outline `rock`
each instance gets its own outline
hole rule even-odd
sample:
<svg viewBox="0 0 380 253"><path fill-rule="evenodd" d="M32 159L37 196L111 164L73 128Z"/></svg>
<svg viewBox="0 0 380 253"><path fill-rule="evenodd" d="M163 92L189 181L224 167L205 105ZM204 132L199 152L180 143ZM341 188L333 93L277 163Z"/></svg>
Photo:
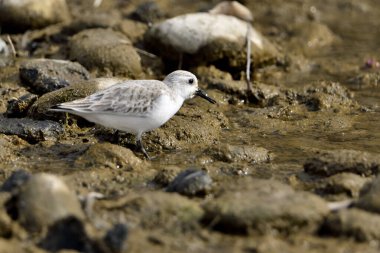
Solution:
<svg viewBox="0 0 380 253"><path fill-rule="evenodd" d="M121 22L121 17L120 13L116 10L110 11L109 12L99 11L93 9L89 12L83 13L77 17L69 24L64 28L66 33L75 34L83 30L95 28L109 28L114 26Z"/></svg>
<svg viewBox="0 0 380 253"><path fill-rule="evenodd" d="M209 109L201 108L200 109L201 103L205 103L205 107L211 107L207 101L197 101L197 106L189 106L187 105L183 106L177 114L161 127L151 132L147 133L144 142L148 148L152 146L154 150L165 149L171 149L180 148L190 143L195 144L201 143L205 145L211 145L217 141L222 130L224 128L228 125L228 119L220 112ZM193 102L191 101L186 103L189 104Z"/></svg>
<svg viewBox="0 0 380 253"><path fill-rule="evenodd" d="M380 233L379 229L380 223L380 216L363 211L362 210L353 208L354 209L350 209L340 210L339 212L328 215L324 224L321 230L322 233L325 234L337 236L345 236L352 237L359 241L366 242L370 242L374 240L380 240Z"/></svg>
<svg viewBox="0 0 380 253"><path fill-rule="evenodd" d="M9 100L8 103L7 110L5 114L8 117L19 117L17 118L25 117L31 105L37 100L38 96L30 93L28 93L16 99Z"/></svg>
<svg viewBox="0 0 380 253"><path fill-rule="evenodd" d="M188 169L178 174L176 178L169 184L166 190L169 192L177 192L183 195L192 196L200 194L204 194L210 189L212 184L212 180L206 171L197 169Z"/></svg>
<svg viewBox="0 0 380 253"><path fill-rule="evenodd" d="M51 140L56 140L63 132L63 128L59 123L47 120L43 121L39 121L26 118L20 118L22 119L14 118L4 118L0 117L0 133L11 135L16 135L28 141L28 142L35 143L40 141Z"/></svg>
<svg viewBox="0 0 380 253"><path fill-rule="evenodd" d="M75 162L75 166L82 168L98 168L100 167L113 169L134 170L138 170L143 169L148 166L147 164L137 157L134 154L131 150L120 146L108 143L96 143L98 144L91 145L82 155L77 158Z"/></svg>
<svg viewBox="0 0 380 253"><path fill-rule="evenodd" d="M73 36L69 43L70 51L70 58L79 62L87 68L91 70L96 70L102 73L111 73L114 75L118 75L127 76L133 78L138 78L142 73L140 58L137 52L133 47L131 42L127 37L120 33L105 29L87 29Z"/></svg>
<svg viewBox="0 0 380 253"><path fill-rule="evenodd" d="M338 40L336 35L330 30L327 25L316 22L307 22L309 23L302 22L302 25L296 26L293 32L294 36L290 43L294 43L298 47L303 46L304 52L307 54L311 50L317 50L323 47L329 46Z"/></svg>
<svg viewBox="0 0 380 253"><path fill-rule="evenodd" d="M240 19L248 22L252 22L254 18L253 19L253 15L249 9L243 5L236 1L223 1L218 4L212 9L208 13L215 14L222 14L227 15L234 16Z"/></svg>
<svg viewBox="0 0 380 253"><path fill-rule="evenodd" d="M151 24L156 22L163 17L163 14L155 1L148 1L142 3L138 5L134 11L128 16L133 19L147 24Z"/></svg>
<svg viewBox="0 0 380 253"><path fill-rule="evenodd" d="M369 180L367 178L351 173L340 173L327 178L322 180L318 183L317 190L318 193L329 194L340 194L342 193L348 195L346 196L357 198L359 195L360 191L363 187Z"/></svg>
<svg viewBox="0 0 380 253"><path fill-rule="evenodd" d="M1 145L0 152L0 162L3 164L11 163L16 159L17 155L18 152L15 152L15 150L22 150L30 146L30 144L17 136L13 135L8 135L0 134L0 147Z"/></svg>
<svg viewBox="0 0 380 253"><path fill-rule="evenodd" d="M134 44L143 40L145 32L147 31L148 27L146 24L132 20L128 19L124 19L115 26L115 29L126 35Z"/></svg>
<svg viewBox="0 0 380 253"><path fill-rule="evenodd" d="M73 216L79 219L83 219L84 215L79 201L74 192L59 178L53 175L41 173L33 175L21 188L17 198L17 204L19 216L19 221L28 231L38 231L51 225L61 219Z"/></svg>
<svg viewBox="0 0 380 253"><path fill-rule="evenodd" d="M153 182L162 186L166 186L175 179L177 175L181 172L181 168L174 166L168 166L164 168L159 170L155 176L153 180Z"/></svg>
<svg viewBox="0 0 380 253"><path fill-rule="evenodd" d="M193 13L175 17L153 26L146 34L146 41L148 46L152 48L166 59L178 60L179 53L188 54L190 62L184 58L184 61L192 65L198 65L198 63L210 63L225 60L228 66L241 68L245 67L246 61L246 52L245 48L247 29L247 23L235 17L220 14L198 13ZM279 54L273 45L252 27L250 29L252 49L252 56L256 66L263 64L264 62L268 63L279 57Z"/></svg>
<svg viewBox="0 0 380 253"><path fill-rule="evenodd" d="M104 238L105 243L111 251L113 253L118 253L125 252L127 247L126 242L128 235L128 228L125 224L120 223L116 224L109 230L109 232L108 230Z"/></svg>
<svg viewBox="0 0 380 253"><path fill-rule="evenodd" d="M172 234L175 234L181 231L187 230L191 228L196 227L203 216L204 212L198 203L180 195L175 193L171 193L155 191L155 192L138 193L134 195L130 194L122 201L118 201L116 205L129 215L130 218L138 223L143 229L155 229L159 228ZM115 209L115 207L110 206L109 208Z"/></svg>
<svg viewBox="0 0 380 253"><path fill-rule="evenodd" d="M65 114L52 112L47 111L54 105L65 102L71 101L88 96L102 89L104 89L117 83L122 81L124 79L114 78L97 78L86 81L82 81L64 88L44 94L31 106L28 112L28 116L35 119L57 119L61 118Z"/></svg>
<svg viewBox="0 0 380 253"><path fill-rule="evenodd" d="M304 104L311 111L329 110L338 111L346 110L359 109L360 107L357 102L353 101L353 93L339 83L333 82L322 82L316 85L307 86L303 91L298 94L298 98L299 103Z"/></svg>
<svg viewBox="0 0 380 253"><path fill-rule="evenodd" d="M30 179L31 175L30 173L24 170L16 170L10 175L2 185L0 189L2 191L8 192L12 192L16 191L24 184Z"/></svg>
<svg viewBox="0 0 380 253"><path fill-rule="evenodd" d="M11 61L11 57L10 50L7 45L5 41L4 40L0 38L0 67L4 67L8 65Z"/></svg>
<svg viewBox="0 0 380 253"><path fill-rule="evenodd" d="M2 32L8 32L12 33L24 31L28 29L32 29L41 28L56 23L70 20L70 14L65 0L16 0L18 1L10 0L4 0L0 2L0 21L1 27L5 30Z"/></svg>
<svg viewBox="0 0 380 253"><path fill-rule="evenodd" d="M49 228L46 237L39 243L39 247L40 247L50 252L57 252L63 250L74 250L78 252L98 252L100 253L105 252L100 250L91 238L87 235L84 224L81 220L74 216L69 216L58 220L53 224Z"/></svg>
<svg viewBox="0 0 380 253"><path fill-rule="evenodd" d="M25 62L21 64L20 69L20 77L23 82L27 85L34 91L39 94L43 94L49 92L59 89L80 81L89 79L89 73L84 67L77 63L62 60L46 59L33 59Z"/></svg>
<svg viewBox="0 0 380 253"><path fill-rule="evenodd" d="M273 157L267 149L253 145L238 145L222 144L215 147L211 147L208 152L210 153L213 158L218 160L231 163L232 162L241 162L243 161L253 163L259 163L272 161Z"/></svg>
<svg viewBox="0 0 380 253"><path fill-rule="evenodd" d="M310 193L299 191L294 191L291 187L276 181L247 178L246 179L237 181L231 189L226 189L219 194L215 199L211 199L206 202L204 206L206 221L212 221L216 229L229 233L245 233L249 231L255 231L261 234L272 234L274 230L285 234L289 234L300 231L307 232L315 232L329 211L326 202L317 196Z"/></svg>
<svg viewBox="0 0 380 253"><path fill-rule="evenodd" d="M363 187L360 198L358 200L354 205L359 208L364 209L364 210L373 212L380 213L380 201L379 197L380 191L380 178L378 175L367 187Z"/></svg>
<svg viewBox="0 0 380 253"><path fill-rule="evenodd" d="M354 89L360 89L374 87L378 87L380 84L380 72L377 70L375 71L361 72L355 76L347 80L348 85Z"/></svg>
<svg viewBox="0 0 380 253"><path fill-rule="evenodd" d="M352 150L343 150L325 151L321 151L316 153L315 157L310 158L306 160L304 164L304 168L305 172L318 175L325 176L329 176L343 172L349 172L361 175L366 175L366 176L378 173L380 166L380 158L376 155L369 153L360 151Z"/></svg>

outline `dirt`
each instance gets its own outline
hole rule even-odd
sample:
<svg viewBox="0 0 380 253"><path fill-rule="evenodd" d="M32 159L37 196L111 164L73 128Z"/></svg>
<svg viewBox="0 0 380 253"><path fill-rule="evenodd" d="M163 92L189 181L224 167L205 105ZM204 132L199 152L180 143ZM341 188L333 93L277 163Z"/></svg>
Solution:
<svg viewBox="0 0 380 253"><path fill-rule="evenodd" d="M380 236L376 229L380 216L376 192L380 184L378 175L380 166L380 62L380 3L374 0L288 1L240 1L254 13L253 26L275 46L281 56L274 61L252 66L253 94L245 93L244 68L231 67L228 60L202 63L189 69L197 75L201 87L218 102L215 106L197 98L188 101L174 117L162 127L146 134L143 138L146 149L153 158L150 162L136 150L134 136L95 125L77 117L63 114L50 114L47 110L52 104L85 96L99 89L97 81L90 80L39 96L27 112L17 113L11 120L6 113L8 103L33 92L19 78L19 65L26 60L39 58L80 61L89 70L91 78L112 77L123 79L140 76L162 80L165 75L178 66L176 62L165 63L165 57L151 55L144 43L144 35L150 25L178 15L211 9L218 1L163 0L147 3L143 0L123 1L105 0L96 9L90 2L67 0L72 20L25 32L9 34L18 53L0 69L0 122L5 130L10 125L25 127L18 132L15 126L0 133L0 184L4 183L13 172L21 169L32 174L44 172L60 176L81 202L86 217L64 219L35 233L28 232L11 201L20 196L18 191L0 192L0 252L39 252L65 250L92 252L323 252L380 252ZM213 181L201 195L189 196L167 191L166 187L185 169L201 170ZM98 30L96 41L110 33L125 38L120 47L131 51L138 67L127 66L128 53L117 54L118 47L106 47L110 38L104 38L104 42L87 41L94 49L86 55L89 45L74 46L79 35L86 39ZM52 138L43 138L51 134L43 127L47 121L64 129ZM331 201L351 200L353 204L333 212L329 208ZM66 235L77 228L84 241L68 244ZM36 198L39 202L28 206L44 206L44 199ZM111 232L120 225L124 233ZM1 34L0 38L7 42L7 34ZM191 55L184 55L185 61L191 60ZM88 61L88 54L97 59ZM32 133L28 124L34 124ZM104 54L108 49L113 54Z"/></svg>

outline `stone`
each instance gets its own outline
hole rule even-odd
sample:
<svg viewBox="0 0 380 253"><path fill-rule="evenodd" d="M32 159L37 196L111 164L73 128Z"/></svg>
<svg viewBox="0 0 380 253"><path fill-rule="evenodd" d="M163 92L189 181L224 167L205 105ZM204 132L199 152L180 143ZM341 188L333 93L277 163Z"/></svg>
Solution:
<svg viewBox="0 0 380 253"><path fill-rule="evenodd" d="M369 182L369 179L352 173L339 173L327 178L324 178L317 183L316 191L319 193L328 194L340 194L342 193L350 197L354 197L355 198L359 197L359 194L364 185Z"/></svg>
<svg viewBox="0 0 380 253"><path fill-rule="evenodd" d="M230 162L241 162L243 161L251 163L257 163L268 162L272 160L273 156L267 149L253 145L238 145L222 144L215 147L211 147L208 152L212 155L211 156L220 161L232 163Z"/></svg>
<svg viewBox="0 0 380 253"><path fill-rule="evenodd" d="M8 101L7 112L6 110L5 116L10 117L16 117L20 118L21 117L25 117L31 105L37 100L38 96L34 94L28 93L16 99L12 99Z"/></svg>
<svg viewBox="0 0 380 253"><path fill-rule="evenodd" d="M21 188L17 198L17 205L19 216L19 221L28 231L39 231L42 229L54 224L58 220L72 216L82 220L84 216L79 200L75 194L59 177L49 174L40 173L32 176Z"/></svg>
<svg viewBox="0 0 380 253"><path fill-rule="evenodd" d="M102 29L91 29L85 30L77 34L72 37L69 44L70 50L70 58L79 62L87 68L91 70L95 70L100 73L118 75L134 78L138 78L142 74L141 61L140 57L134 48L131 41L126 36L121 33L106 29Z"/></svg>
<svg viewBox="0 0 380 253"><path fill-rule="evenodd" d="M96 143L98 144L91 145L82 155L77 158L74 165L80 168L108 168L113 169L134 170L138 170L143 169L148 166L146 162L135 156L133 152L129 149L116 145L109 143Z"/></svg>
<svg viewBox="0 0 380 253"><path fill-rule="evenodd" d="M16 170L10 175L2 185L0 189L1 191L10 192L14 192L16 191L24 184L30 179L31 175L30 173L24 170Z"/></svg>
<svg viewBox="0 0 380 253"><path fill-rule="evenodd" d="M380 200L379 196L380 192L380 178L378 175L373 181L363 188L361 192L361 196L359 198L354 204L356 207L372 212L380 213Z"/></svg>
<svg viewBox="0 0 380 253"><path fill-rule="evenodd" d="M349 172L357 174L366 176L378 173L380 166L380 156L366 152L359 151L353 150L343 150L325 151L318 151L315 156L308 159L306 161L304 164L304 169L306 173L324 176L329 176L340 173L345 172Z"/></svg>
<svg viewBox="0 0 380 253"><path fill-rule="evenodd" d="M40 120L43 119L50 119L54 120L62 118L63 113L50 112L49 109L53 106L60 103L67 102L86 97L102 89L104 89L117 83L122 81L124 79L116 78L94 78L96 79L87 80L76 83L64 88L44 94L35 101L28 111L28 116L34 119Z"/></svg>
<svg viewBox="0 0 380 253"><path fill-rule="evenodd" d="M84 80L88 80L90 76L87 70L82 66L78 63L68 61L64 60L46 59L33 59L22 63L20 67L20 77L23 82L27 85L35 92L39 94L43 94L49 92L68 86L73 83L75 83Z"/></svg>
<svg viewBox="0 0 380 253"><path fill-rule="evenodd" d="M105 243L111 251L113 253L118 253L125 252L127 247L127 243L126 243L128 235L128 228L126 224L121 223L117 223L109 230L107 232L104 238Z"/></svg>
<svg viewBox="0 0 380 253"><path fill-rule="evenodd" d="M2 32L8 32L12 33L25 31L28 29L32 29L41 28L55 23L69 21L70 19L70 14L65 0L16 0L18 1L10 0L4 0L0 2L0 24L3 30Z"/></svg>
<svg viewBox="0 0 380 253"><path fill-rule="evenodd" d="M329 214L326 219L325 223L321 229L322 233L325 234L337 236L352 237L358 241L365 242L370 242L374 240L380 240L380 230L378 229L380 225L380 216L378 215L369 213L359 209L354 208L352 209L347 209L338 211L338 212Z"/></svg>
<svg viewBox="0 0 380 253"><path fill-rule="evenodd" d="M178 60L180 53L190 55L191 62L184 59L184 61L192 65L199 65L196 63L210 63L222 60L226 60L228 66L241 68L245 66L246 62L246 54L245 50L247 27L250 29L250 41L252 45L252 53L253 61L258 65L265 62L268 63L280 57L276 48L262 35L256 30L245 22L235 17L220 14L198 13L192 13L175 17L154 25L146 34L146 41L148 46L167 59Z"/></svg>
<svg viewBox="0 0 380 253"><path fill-rule="evenodd" d="M0 117L0 133L11 135L16 135L26 140L31 143L36 143L40 141L51 140L56 140L64 132L62 127L59 123L52 121L47 120L43 121L39 121L27 118L6 118Z"/></svg>
<svg viewBox="0 0 380 253"><path fill-rule="evenodd" d="M183 195L192 196L201 194L205 194L207 191L211 189L212 184L212 180L206 171L197 169L187 169L177 175L171 183L167 187L166 191L171 192L177 192Z"/></svg>
<svg viewBox="0 0 380 253"><path fill-rule="evenodd" d="M329 211L326 202L318 196L307 192L295 191L289 186L273 180L266 180L250 178L246 178L238 181L229 189L222 190L214 199L210 199L203 205L205 212L205 220L212 222L215 229L228 233L246 233L249 231L255 231L260 234L270 234L276 231L284 234L288 234L297 232L312 233L316 231Z"/></svg>

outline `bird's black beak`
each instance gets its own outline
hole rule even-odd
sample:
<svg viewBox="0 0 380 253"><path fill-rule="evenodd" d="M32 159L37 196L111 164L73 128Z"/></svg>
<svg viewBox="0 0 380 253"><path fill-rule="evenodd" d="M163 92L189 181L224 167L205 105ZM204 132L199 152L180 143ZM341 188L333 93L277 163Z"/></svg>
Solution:
<svg viewBox="0 0 380 253"><path fill-rule="evenodd" d="M208 96L203 90L199 89L195 92L195 95L199 96L203 98L211 103L215 104L216 102L216 101Z"/></svg>

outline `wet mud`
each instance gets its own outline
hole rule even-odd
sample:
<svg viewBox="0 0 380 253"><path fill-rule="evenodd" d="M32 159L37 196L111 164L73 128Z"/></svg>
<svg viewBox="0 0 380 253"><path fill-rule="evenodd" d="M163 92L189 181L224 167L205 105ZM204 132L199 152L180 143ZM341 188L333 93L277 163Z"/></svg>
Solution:
<svg viewBox="0 0 380 253"><path fill-rule="evenodd" d="M0 160L0 252L144 252L380 252L380 204L379 200L380 178L380 34L380 3L374 0L290 1L241 1L254 15L252 26L270 47L270 58L266 49L252 48L252 90L248 93L245 78L245 55L244 40L210 39L210 44L203 44L197 52L189 52L165 40L157 27L166 20L180 15L211 10L219 1L130 1L61 1L55 3L66 10L58 15L53 4L38 16L34 15L39 5L24 6L25 13L7 6L7 14L0 18ZM162 79L179 65L181 59L182 68L197 74L201 88L217 101L216 106L198 98L187 101L177 114L160 128L145 134L143 138L146 149L153 159L148 161L136 148L134 136L97 125L72 115L47 111L52 105L86 96L120 81L130 79ZM29 24L20 21L30 18ZM9 39L15 48L14 56Z"/></svg>

